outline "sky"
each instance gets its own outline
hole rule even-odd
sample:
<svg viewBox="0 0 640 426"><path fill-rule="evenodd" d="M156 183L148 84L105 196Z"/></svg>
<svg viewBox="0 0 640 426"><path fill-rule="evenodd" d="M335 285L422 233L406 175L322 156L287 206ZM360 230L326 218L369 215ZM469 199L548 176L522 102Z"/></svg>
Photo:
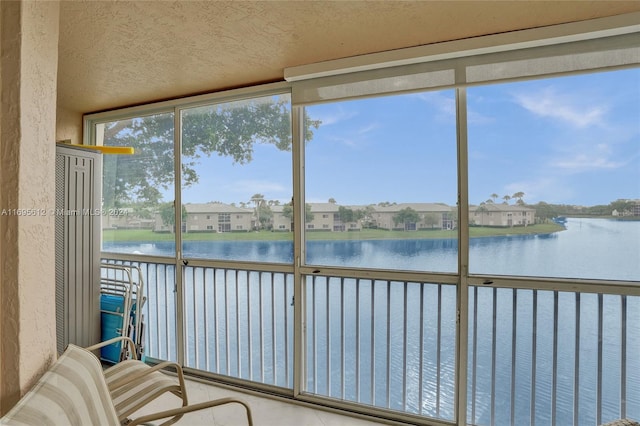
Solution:
<svg viewBox="0 0 640 426"><path fill-rule="evenodd" d="M524 202L532 204L542 201L550 203L584 205L606 204L620 198L640 199L640 68L593 74L588 74L467 88L469 187L469 200L474 205L491 198L496 193L498 203L518 192L524 192ZM440 202L455 206L457 195L455 96L453 89L311 105L306 111L311 118L322 122L305 148L305 190L307 202L326 202L331 198L343 205L359 205L383 202ZM215 155L202 159L198 169L200 183L183 191L183 202L221 201L227 203L247 202L257 192L268 200L289 201L292 194L292 154L266 144L256 144L252 162L243 165L235 164L228 158Z"/></svg>

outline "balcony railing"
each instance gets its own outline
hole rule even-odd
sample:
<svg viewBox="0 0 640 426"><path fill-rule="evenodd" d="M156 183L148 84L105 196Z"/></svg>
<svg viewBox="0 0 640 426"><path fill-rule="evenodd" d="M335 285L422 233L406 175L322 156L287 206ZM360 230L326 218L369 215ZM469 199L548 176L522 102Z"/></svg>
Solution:
<svg viewBox="0 0 640 426"><path fill-rule="evenodd" d="M315 275L303 276L303 342L294 342L294 274L256 265L250 269L212 266L185 266L181 277L184 290L181 309L177 309L175 265L165 260L131 260L131 256L110 255L109 262L138 265L147 284L146 323L146 355L158 359L178 359L177 314L182 311L184 336L184 365L249 385L266 386L292 394L295 376L301 377L300 392L325 402L338 401L372 410L449 423L455 421L456 381L456 329L457 307L456 286L451 284ZM623 417L640 419L640 297L519 288L470 287L468 296L468 325L459 328L467 331L466 411L468 424L595 425ZM299 370L295 372L294 354L296 344L304 355Z"/></svg>

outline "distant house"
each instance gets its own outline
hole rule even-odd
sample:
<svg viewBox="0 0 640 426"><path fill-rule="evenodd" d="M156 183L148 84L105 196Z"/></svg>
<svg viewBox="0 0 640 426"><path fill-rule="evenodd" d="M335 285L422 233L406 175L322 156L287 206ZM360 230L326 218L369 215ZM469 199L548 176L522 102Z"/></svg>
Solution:
<svg viewBox="0 0 640 426"><path fill-rule="evenodd" d="M432 203L405 203L385 206L363 205L355 205L341 206L335 203L308 203L313 218L305 223L305 230L310 231L339 232L350 231L360 231L365 226L391 230L396 229L408 230L429 229L453 229L456 225L453 213L453 208L444 204ZM273 229L277 231L291 231L291 218L283 217L283 206L272 206L273 216ZM419 219L414 223L396 223L396 217L401 210L410 208L417 212Z"/></svg>
<svg viewBox="0 0 640 426"><path fill-rule="evenodd" d="M499 227L526 226L535 223L535 209L517 205L500 204L486 203L479 206L470 206L469 211L469 216L470 224L480 226L494 226Z"/></svg>
<svg viewBox="0 0 640 426"><path fill-rule="evenodd" d="M111 208L103 210L101 223L103 229L154 229L155 219L151 218L152 214L151 213L143 214L139 214L132 208L126 207L128 208Z"/></svg>
<svg viewBox="0 0 640 426"><path fill-rule="evenodd" d="M292 231L292 217L286 217L283 213L284 209L284 205L274 205L269 207L273 213L272 222L272 230L275 231L287 232Z"/></svg>
<svg viewBox="0 0 640 426"><path fill-rule="evenodd" d="M186 218L183 224L183 232L247 232L252 229L254 213L252 209L241 208L222 203L211 202L213 203L188 203L184 205L186 212ZM159 214L157 214L154 231L171 231L170 225L165 224Z"/></svg>
<svg viewBox="0 0 640 426"><path fill-rule="evenodd" d="M453 213L455 208L442 203L402 203L385 206L373 206L372 221L372 225L378 228L393 230L445 229L454 229L456 225ZM418 214L419 220L411 223L401 223L397 222L397 216L401 211L409 208Z"/></svg>

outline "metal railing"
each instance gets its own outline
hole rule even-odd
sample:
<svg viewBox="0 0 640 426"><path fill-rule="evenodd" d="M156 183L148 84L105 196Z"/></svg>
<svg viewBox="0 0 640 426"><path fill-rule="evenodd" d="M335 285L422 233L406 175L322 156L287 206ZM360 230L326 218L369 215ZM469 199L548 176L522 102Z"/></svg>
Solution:
<svg viewBox="0 0 640 426"><path fill-rule="evenodd" d="M300 345L304 354L301 365L302 391L308 395L394 412L455 422L456 378L456 329L457 306L456 285L340 276L302 275L304 340L294 343L294 274L266 268L195 266L183 266L184 366L248 382L293 390L295 345ZM538 425L595 425L623 417L640 419L640 296L571 292L556 290L470 286L468 300L467 351L467 423L482 425L523 424ZM146 355L159 359L177 359L176 329L177 323L175 266L162 259L138 261L112 255L109 262L139 266L147 284L148 300L144 313L146 328Z"/></svg>
<svg viewBox="0 0 640 426"><path fill-rule="evenodd" d="M497 425L506 424L583 425L596 425L616 419L629 417L640 418L640 297L542 290L471 287L469 298L468 423Z"/></svg>
<svg viewBox="0 0 640 426"><path fill-rule="evenodd" d="M315 394L407 413L452 420L454 415L455 387L455 371L456 289L454 285L316 276L306 276L306 382L306 390Z"/></svg>

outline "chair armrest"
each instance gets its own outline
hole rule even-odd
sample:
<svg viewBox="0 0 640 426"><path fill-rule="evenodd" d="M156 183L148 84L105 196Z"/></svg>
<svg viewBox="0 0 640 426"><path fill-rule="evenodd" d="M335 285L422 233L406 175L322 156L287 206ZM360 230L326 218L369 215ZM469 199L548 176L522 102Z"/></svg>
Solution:
<svg viewBox="0 0 640 426"><path fill-rule="evenodd" d="M152 421L183 414L204 409L232 403L236 403L242 405L246 411L247 421L249 426L253 426L253 423L251 411L248 405L244 402L240 400L231 398L223 398L215 400L190 405L174 409L159 412L137 418L130 422L127 426L135 426Z"/></svg>
<svg viewBox="0 0 640 426"><path fill-rule="evenodd" d="M129 345L132 358L133 359L137 360L137 356L136 351L135 344L131 338L124 336L118 336L91 346L83 348L86 350L90 351L90 352L120 341L125 341Z"/></svg>
<svg viewBox="0 0 640 426"><path fill-rule="evenodd" d="M133 381L144 377L156 371L167 368L171 368L175 369L179 382L181 389L186 389L185 385L184 376L182 368L179 364L169 361L165 361L145 369L145 370L134 373L108 384L111 390L116 389ZM141 363L143 361L137 361ZM186 404L186 398L185 401Z"/></svg>

